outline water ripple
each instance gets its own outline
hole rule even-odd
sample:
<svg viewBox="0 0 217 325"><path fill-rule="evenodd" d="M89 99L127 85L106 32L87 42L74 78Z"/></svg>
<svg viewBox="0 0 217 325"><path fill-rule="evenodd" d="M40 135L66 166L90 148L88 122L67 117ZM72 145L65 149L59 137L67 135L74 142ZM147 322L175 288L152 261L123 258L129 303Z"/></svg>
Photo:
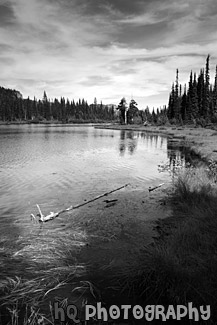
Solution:
<svg viewBox="0 0 217 325"><path fill-rule="evenodd" d="M18 232L23 232L27 224L30 230L29 217L31 212L37 213L36 204L40 204L45 212L55 211L72 204L78 204L93 197L128 183L138 183L147 186L151 185L163 175L157 172L157 164L167 159L167 144L165 139L151 137L143 133L107 130L97 130L91 127L45 126L29 126L9 127L0 128L0 148L1 152L0 161L0 210L1 216L0 225L6 227L15 227Z"/></svg>

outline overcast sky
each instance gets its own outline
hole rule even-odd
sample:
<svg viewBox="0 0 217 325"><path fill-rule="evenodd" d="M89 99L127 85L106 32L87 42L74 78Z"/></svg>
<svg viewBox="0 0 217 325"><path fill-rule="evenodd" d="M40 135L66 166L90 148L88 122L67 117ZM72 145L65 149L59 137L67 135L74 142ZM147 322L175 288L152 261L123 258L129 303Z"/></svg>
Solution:
<svg viewBox="0 0 217 325"><path fill-rule="evenodd" d="M94 97L103 102L117 104L124 95L129 103L132 96L139 104L139 108L163 106L168 103L168 95L175 77L176 67L180 72L180 82L187 82L190 70L197 72L204 66L207 54L211 55L212 80L217 60L217 9L216 0L63 0L0 0L0 86L17 89L25 96L42 98L44 89L50 99L62 96L71 99L85 98L89 104L93 102Z"/></svg>

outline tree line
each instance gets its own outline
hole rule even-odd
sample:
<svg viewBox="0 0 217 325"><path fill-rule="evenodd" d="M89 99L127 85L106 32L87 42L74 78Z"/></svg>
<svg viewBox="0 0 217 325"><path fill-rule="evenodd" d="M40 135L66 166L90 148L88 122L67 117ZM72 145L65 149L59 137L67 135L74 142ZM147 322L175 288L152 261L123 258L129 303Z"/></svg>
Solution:
<svg viewBox="0 0 217 325"><path fill-rule="evenodd" d="M49 100L45 91L41 100L33 99L32 101L30 98L24 99L19 91L3 88L5 87L0 87L0 120L5 122L22 121L30 121L33 123L37 123L41 121L61 121L66 123L71 122L86 122L111 121L115 119L116 117L114 106L110 105L103 105L102 102L98 105L96 97L94 103L89 105L84 99L79 99L76 103L74 100L70 101L62 96L60 100L55 98L53 101Z"/></svg>
<svg viewBox="0 0 217 325"><path fill-rule="evenodd" d="M167 111L167 116L170 122L175 123L192 123L200 124L204 126L209 123L217 123L217 65L216 67L214 85L210 84L210 55L207 55L205 69L203 68L201 69L199 74L193 73L191 70L190 74L188 86L184 85L184 88L179 82L179 72L177 68L176 75L176 81L172 85L172 89L169 97L169 101Z"/></svg>

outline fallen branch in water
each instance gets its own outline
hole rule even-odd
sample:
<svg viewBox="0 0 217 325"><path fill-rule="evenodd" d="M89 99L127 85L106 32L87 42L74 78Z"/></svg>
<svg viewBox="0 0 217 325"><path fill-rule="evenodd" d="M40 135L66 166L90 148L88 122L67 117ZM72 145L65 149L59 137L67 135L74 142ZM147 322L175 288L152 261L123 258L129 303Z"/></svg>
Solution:
<svg viewBox="0 0 217 325"><path fill-rule="evenodd" d="M117 199L112 199L114 200L104 200L104 202L108 203L112 203L118 201Z"/></svg>
<svg viewBox="0 0 217 325"><path fill-rule="evenodd" d="M148 188L149 192L153 191L158 188L164 185L164 183L160 184L159 185L152 188L150 186L149 189Z"/></svg>
<svg viewBox="0 0 217 325"><path fill-rule="evenodd" d="M79 208L85 205L95 201L99 199L112 193L122 189L128 186L130 184L125 184L127 185L122 186L111 191L107 192L92 199L83 203L79 204L80 205L70 206L70 207L59 211L55 213L54 212L50 212L50 214L46 216L44 216L41 210L39 205L37 203L36 205L38 209L39 213L36 215L39 216L39 222L46 222L52 220L60 215L61 213L69 211L75 209ZM35 220L36 220L34 214L31 214L31 218Z"/></svg>

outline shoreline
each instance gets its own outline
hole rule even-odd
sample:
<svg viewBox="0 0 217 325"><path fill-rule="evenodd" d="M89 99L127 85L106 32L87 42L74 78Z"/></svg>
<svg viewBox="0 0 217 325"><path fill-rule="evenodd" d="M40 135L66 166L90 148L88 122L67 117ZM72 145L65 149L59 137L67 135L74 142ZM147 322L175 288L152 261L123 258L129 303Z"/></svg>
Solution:
<svg viewBox="0 0 217 325"><path fill-rule="evenodd" d="M113 123L110 121L98 121L90 120L84 121L86 120L80 121L82 120L76 120L69 122L64 122L55 120L53 121L41 121L37 122L31 121L12 121L8 122L0 121L0 126L19 125L94 125L92 126L105 125L103 124L109 125Z"/></svg>
<svg viewBox="0 0 217 325"><path fill-rule="evenodd" d="M212 128L206 128L182 127L168 126L170 127L154 126L127 125L118 125L115 124L107 126L95 126L96 129L108 129L117 130L134 131L143 132L160 135L167 136L168 140L175 143L176 142L183 146L189 147L195 154L200 156L204 160L208 161L210 158L217 162L217 127L212 126Z"/></svg>

